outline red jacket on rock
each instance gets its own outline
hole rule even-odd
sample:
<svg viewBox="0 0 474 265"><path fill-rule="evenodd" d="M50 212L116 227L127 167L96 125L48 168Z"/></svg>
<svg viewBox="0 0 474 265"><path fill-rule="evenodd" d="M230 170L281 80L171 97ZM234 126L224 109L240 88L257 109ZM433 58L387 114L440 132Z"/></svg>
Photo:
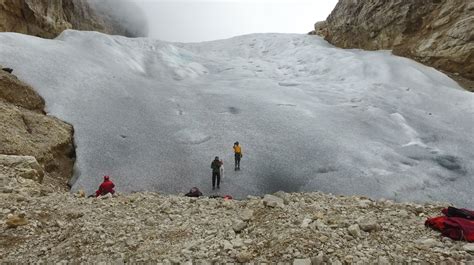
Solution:
<svg viewBox="0 0 474 265"><path fill-rule="evenodd" d="M115 192L114 188L115 186L112 181L111 182L108 176L104 176L104 180L99 187L99 188L96 192L96 197L101 196L103 196L109 193L114 194Z"/></svg>
<svg viewBox="0 0 474 265"><path fill-rule="evenodd" d="M471 218L474 216L474 212L466 209L459 209L452 207L442 210L442 213L446 215L433 218L426 219L425 225L430 227L441 232L443 236L445 236L455 240L464 240L470 242L474 242L474 220Z"/></svg>

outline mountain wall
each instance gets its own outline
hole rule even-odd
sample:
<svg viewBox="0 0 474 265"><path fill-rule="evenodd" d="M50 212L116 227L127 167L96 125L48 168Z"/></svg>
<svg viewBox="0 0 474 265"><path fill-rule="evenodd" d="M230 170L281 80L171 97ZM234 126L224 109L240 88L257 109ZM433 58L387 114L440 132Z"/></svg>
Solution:
<svg viewBox="0 0 474 265"><path fill-rule="evenodd" d="M44 114L44 101L31 87L17 79L15 76L0 69L0 167L11 168L15 165L23 164L21 157L13 159L2 155L26 156L30 156L27 164L32 164L31 160L36 160L41 168L41 176L40 181L51 186L63 189L67 187L67 183L72 175L73 167L75 159L75 151L73 141L73 127L70 125L54 117ZM23 170L22 175L32 175L32 170ZM7 160L11 162L3 163Z"/></svg>
<svg viewBox="0 0 474 265"><path fill-rule="evenodd" d="M0 31L11 32L15 32L37 36L45 38L53 38L57 36L66 29L71 29L97 31L109 34L131 37L137 37L146 36L148 31L147 24L138 7L131 3L126 1L114 1L108 0L104 1L90 0L58 0L54 1L46 0L0 0Z"/></svg>
<svg viewBox="0 0 474 265"><path fill-rule="evenodd" d="M351 0L340 0L336 7L325 22L319 22L315 24L315 30L310 33L323 36L329 42L339 47L346 48L359 48L369 50L392 49L394 54L411 58L428 65L469 79L474 81L474 2L470 0L419 0L415 1L401 0L388 1L382 0L369 0L365 1Z"/></svg>

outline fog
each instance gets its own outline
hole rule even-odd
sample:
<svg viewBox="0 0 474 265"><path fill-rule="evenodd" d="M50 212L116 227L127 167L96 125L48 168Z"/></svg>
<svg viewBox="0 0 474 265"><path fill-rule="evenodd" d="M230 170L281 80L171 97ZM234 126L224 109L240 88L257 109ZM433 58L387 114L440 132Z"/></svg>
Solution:
<svg viewBox="0 0 474 265"><path fill-rule="evenodd" d="M279 0L275 1L263 0L247 0L233 1L229 0L207 1L183 0L179 1L161 0L133 0L137 5L141 7L148 21L150 37L166 41L187 42L196 42L221 39L252 33L266 33L270 32L285 33L306 33L312 30L315 22L326 19L336 4L338 0Z"/></svg>
<svg viewBox="0 0 474 265"><path fill-rule="evenodd" d="M146 16L143 8L132 1L128 0L88 0L91 7L105 18L115 23L119 24L126 30L125 35L129 37L144 37L148 36L148 19Z"/></svg>

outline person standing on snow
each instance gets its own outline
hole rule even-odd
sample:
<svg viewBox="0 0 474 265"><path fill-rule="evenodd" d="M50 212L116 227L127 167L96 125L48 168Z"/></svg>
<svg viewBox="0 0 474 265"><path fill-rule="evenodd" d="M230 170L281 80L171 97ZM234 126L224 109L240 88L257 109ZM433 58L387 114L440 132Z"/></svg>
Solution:
<svg viewBox="0 0 474 265"><path fill-rule="evenodd" d="M218 157L216 156L214 160L211 164L212 172L212 188L214 191L215 187L216 181L217 179L217 187L219 190L220 186L220 169L222 164Z"/></svg>
<svg viewBox="0 0 474 265"><path fill-rule="evenodd" d="M239 142L235 142L233 147L235 160L235 171L240 170L240 163L242 156L242 149L240 145L239 146Z"/></svg>
<svg viewBox="0 0 474 265"><path fill-rule="evenodd" d="M99 188L96 192L96 197L103 196L111 192L112 196L115 192L114 188L115 186L111 180L110 182L110 177L108 176L104 176L104 180L99 187Z"/></svg>

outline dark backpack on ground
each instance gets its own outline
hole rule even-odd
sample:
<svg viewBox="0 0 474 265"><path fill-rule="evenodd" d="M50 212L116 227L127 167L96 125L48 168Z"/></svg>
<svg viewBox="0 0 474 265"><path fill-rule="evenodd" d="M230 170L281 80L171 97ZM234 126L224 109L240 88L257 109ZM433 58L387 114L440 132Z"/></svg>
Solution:
<svg viewBox="0 0 474 265"><path fill-rule="evenodd" d="M458 217L471 220L474 220L474 212L466 209L461 209L453 207L447 207L449 208L445 209L442 211L445 216L450 217Z"/></svg>
<svg viewBox="0 0 474 265"><path fill-rule="evenodd" d="M186 195L185 193L185 196L190 197L199 197L203 195L197 187L193 187Z"/></svg>

